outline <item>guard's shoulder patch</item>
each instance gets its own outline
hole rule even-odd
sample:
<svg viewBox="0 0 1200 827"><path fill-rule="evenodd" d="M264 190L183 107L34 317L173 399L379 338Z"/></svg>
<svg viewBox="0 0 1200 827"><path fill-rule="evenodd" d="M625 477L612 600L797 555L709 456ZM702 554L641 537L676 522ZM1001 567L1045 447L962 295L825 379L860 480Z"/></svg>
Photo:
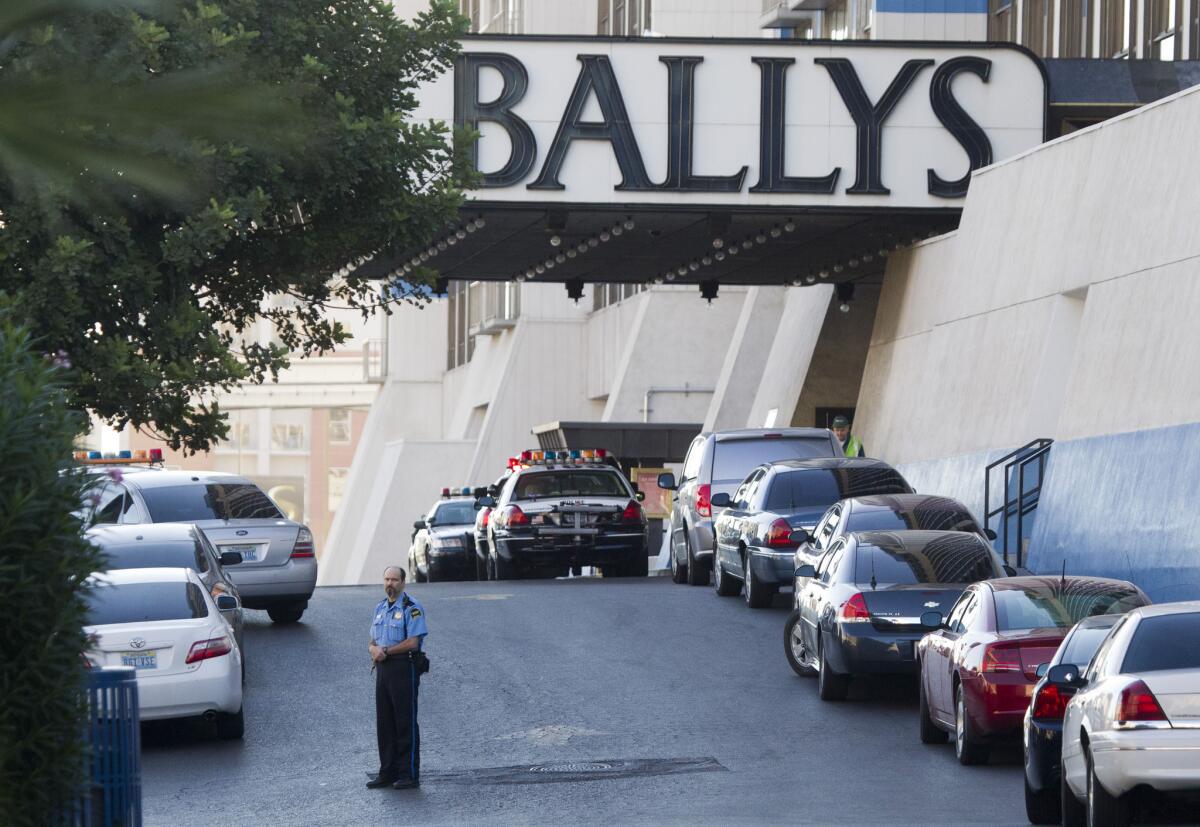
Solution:
<svg viewBox="0 0 1200 827"><path fill-rule="evenodd" d="M422 616L422 612L420 608L414 605L411 609L411 617L416 618Z"/></svg>

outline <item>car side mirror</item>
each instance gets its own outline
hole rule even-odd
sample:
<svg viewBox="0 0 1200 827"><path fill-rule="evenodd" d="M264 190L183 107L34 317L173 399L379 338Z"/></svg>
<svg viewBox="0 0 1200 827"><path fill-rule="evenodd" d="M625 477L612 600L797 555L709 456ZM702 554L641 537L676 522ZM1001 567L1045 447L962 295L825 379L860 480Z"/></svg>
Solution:
<svg viewBox="0 0 1200 827"><path fill-rule="evenodd" d="M810 564L803 564L795 568L794 577L801 578L811 578L815 577L815 567Z"/></svg>
<svg viewBox="0 0 1200 827"><path fill-rule="evenodd" d="M1049 668L1049 663L1042 663L1037 666L1036 671L1036 676L1040 678L1045 677L1046 674Z"/></svg>
<svg viewBox="0 0 1200 827"><path fill-rule="evenodd" d="M635 497L638 502L643 502L645 499L645 494L639 490L635 492Z"/></svg>
<svg viewBox="0 0 1200 827"><path fill-rule="evenodd" d="M789 542L792 544L799 545L809 542L810 538L808 531L802 528L800 528L792 531L789 537Z"/></svg>
<svg viewBox="0 0 1200 827"><path fill-rule="evenodd" d="M923 612L920 618L920 623L923 628L930 631L934 631L943 628L944 618L940 612L934 611Z"/></svg>
<svg viewBox="0 0 1200 827"><path fill-rule="evenodd" d="M219 611L223 612L236 610L239 606L237 599L233 596L228 594L219 594L216 599L216 604Z"/></svg>
<svg viewBox="0 0 1200 827"><path fill-rule="evenodd" d="M983 533L984 537L990 541L996 540L998 536L996 531L990 528L984 528Z"/></svg>
<svg viewBox="0 0 1200 827"><path fill-rule="evenodd" d="M1082 675L1082 670L1074 664L1057 664L1048 669L1045 676L1048 682L1061 686L1078 689L1086 685L1087 681Z"/></svg>
<svg viewBox="0 0 1200 827"><path fill-rule="evenodd" d="M658 488L666 490L677 490L677 484L674 473L665 473L659 474L657 480Z"/></svg>
<svg viewBox="0 0 1200 827"><path fill-rule="evenodd" d="M477 510L483 508L494 508L496 504L496 501L492 495L485 495L478 498L475 503L475 507Z"/></svg>
<svg viewBox="0 0 1200 827"><path fill-rule="evenodd" d="M728 493L721 492L712 496L710 502L712 508L729 508L732 502Z"/></svg>
<svg viewBox="0 0 1200 827"><path fill-rule="evenodd" d="M426 527L426 521L423 519L419 519L413 522L413 528L418 530L422 529Z"/></svg>
<svg viewBox="0 0 1200 827"><path fill-rule="evenodd" d="M223 566L228 566L241 564L243 561L243 557L241 553L236 551L225 551L220 554L219 563Z"/></svg>

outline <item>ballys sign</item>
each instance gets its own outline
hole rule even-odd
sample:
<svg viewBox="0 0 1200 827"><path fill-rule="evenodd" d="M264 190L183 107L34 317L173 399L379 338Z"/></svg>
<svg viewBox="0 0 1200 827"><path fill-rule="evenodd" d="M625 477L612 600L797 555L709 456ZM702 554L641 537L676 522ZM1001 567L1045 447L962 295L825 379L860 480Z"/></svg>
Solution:
<svg viewBox="0 0 1200 827"><path fill-rule="evenodd" d="M418 116L466 125L482 133L473 151L483 184L471 197L486 202L616 205L878 207L914 208L951 206L965 194L971 171L1034 147L1045 139L1046 83L1040 62L1028 52L1009 45L798 41L468 37L453 72L420 87Z"/></svg>

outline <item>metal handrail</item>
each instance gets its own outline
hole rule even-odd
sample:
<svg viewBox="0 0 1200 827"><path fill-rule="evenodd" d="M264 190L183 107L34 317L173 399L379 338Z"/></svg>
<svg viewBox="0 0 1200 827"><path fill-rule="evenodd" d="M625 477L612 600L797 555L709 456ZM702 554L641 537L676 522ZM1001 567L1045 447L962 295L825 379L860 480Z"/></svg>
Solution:
<svg viewBox="0 0 1200 827"><path fill-rule="evenodd" d="M1002 548L1004 563L1009 563L1009 519L1015 515L1017 521L1017 566L1023 563L1021 544L1024 516L1036 509L1044 480L1045 466L1044 458L1049 452L1054 440L1047 438L1038 438L1004 455L985 467L984 528L989 528L992 517L1002 516ZM991 505L991 482L992 470L1003 465L1004 480L1003 499L1000 505L993 509ZM1025 485L1025 469L1034 462L1039 462L1036 484L1026 491ZM1017 492L1012 496L1013 472L1015 467L1016 472Z"/></svg>

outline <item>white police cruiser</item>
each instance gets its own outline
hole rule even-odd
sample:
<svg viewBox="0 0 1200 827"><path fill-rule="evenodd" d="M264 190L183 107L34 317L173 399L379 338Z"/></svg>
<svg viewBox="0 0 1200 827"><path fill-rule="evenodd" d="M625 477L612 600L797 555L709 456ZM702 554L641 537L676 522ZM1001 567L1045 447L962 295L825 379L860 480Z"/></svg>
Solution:
<svg viewBox="0 0 1200 827"><path fill-rule="evenodd" d="M497 496L485 495L476 502L479 507L489 508L487 573L489 579L503 580L526 576L560 577L586 566L599 567L604 577L648 575L648 525L640 503L644 496L635 490L618 468L610 464L606 450L523 451Z"/></svg>

